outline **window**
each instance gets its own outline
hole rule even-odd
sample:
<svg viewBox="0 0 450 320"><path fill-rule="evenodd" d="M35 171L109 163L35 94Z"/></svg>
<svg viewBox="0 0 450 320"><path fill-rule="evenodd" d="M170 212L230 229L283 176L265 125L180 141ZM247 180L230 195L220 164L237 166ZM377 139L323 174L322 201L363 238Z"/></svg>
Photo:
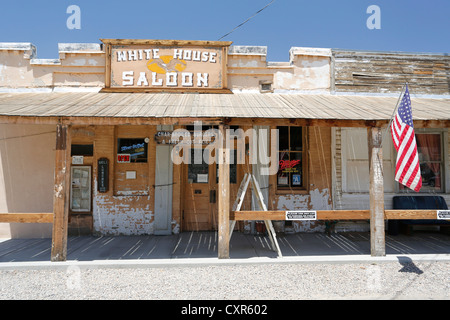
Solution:
<svg viewBox="0 0 450 320"><path fill-rule="evenodd" d="M89 212L91 209L91 166L75 166L71 168L71 177L70 208L72 211L83 212Z"/></svg>
<svg viewBox="0 0 450 320"><path fill-rule="evenodd" d="M71 156L93 156L93 145L91 144L84 145L80 144L72 144L71 147Z"/></svg>
<svg viewBox="0 0 450 320"><path fill-rule="evenodd" d="M335 158L342 163L335 163L337 189L341 187L342 192L349 194L369 192L369 171L368 154L367 129L363 128L341 128L338 137L340 142L337 146L335 152L341 152L340 158ZM448 158L448 130L417 128L415 131L422 177L422 184L421 193L440 192L445 192L446 188L445 181L447 164ZM414 191L402 185L395 181L395 171L397 154L393 145L390 131L384 137L382 155L383 161L384 193L415 193Z"/></svg>
<svg viewBox="0 0 450 320"><path fill-rule="evenodd" d="M272 87L272 82L267 80L263 80L259 82L260 86L260 92L262 93L273 92Z"/></svg>
<svg viewBox="0 0 450 320"><path fill-rule="evenodd" d="M237 151L233 149L231 149L230 152L230 158L229 170L230 170L229 174L229 178L230 184L236 184L237 182ZM218 183L219 175L219 171L218 164L216 164L216 183Z"/></svg>
<svg viewBox="0 0 450 320"><path fill-rule="evenodd" d="M115 145L115 155L114 164L112 167L113 178L112 191L114 196L148 196L151 191L150 177L154 169L149 166L151 151L155 156L156 148L156 143L147 138L154 134L154 127L144 125L140 126L119 125L114 127Z"/></svg>
<svg viewBox="0 0 450 320"><path fill-rule="evenodd" d="M279 130L279 167L277 175L277 190L305 189L306 184L304 180L305 176L304 171L305 166L304 163L304 136L302 127L288 126L280 126L276 128Z"/></svg>
<svg viewBox="0 0 450 320"><path fill-rule="evenodd" d="M203 155L202 153L203 149L196 149L192 148L190 151L191 155L190 163L188 165L188 183L209 183L209 166L203 159ZM201 163L196 163L195 160L196 152L198 153L197 157L200 157Z"/></svg>
<svg viewBox="0 0 450 320"><path fill-rule="evenodd" d="M422 180L422 186L421 191L426 192L443 192L444 188L443 183L444 180L443 175L444 161L443 154L442 133L416 133L416 139L419 158ZM399 191L409 191L409 189L399 183Z"/></svg>
<svg viewBox="0 0 450 320"><path fill-rule="evenodd" d="M129 162L134 163L147 163L147 150L148 144L146 143L144 138L119 138L117 145L117 154L124 154L129 155Z"/></svg>
<svg viewBox="0 0 450 320"><path fill-rule="evenodd" d="M340 163L335 163L337 183L344 193L369 193L369 168L367 128L341 128L336 132L340 132L340 139L335 151L337 154L341 153L340 159L336 158ZM395 192L394 175L395 177L395 154L392 153L394 149L391 137L386 135L382 145L384 192Z"/></svg>
<svg viewBox="0 0 450 320"><path fill-rule="evenodd" d="M206 177L208 173L208 165L202 159L202 164L195 164L194 160L194 149L191 149L191 161L188 167L188 183L208 183L207 178L199 180L204 182L199 182L198 176L200 173L200 178ZM233 148L230 152L230 157L234 157L230 161L230 184L237 184L237 152ZM207 126L203 125L201 128L202 132L202 135L205 135L205 131L212 129L218 130L218 126ZM186 126L186 129L191 132L191 139L195 139L195 135L194 137L196 127L191 125L192 126ZM210 137L205 138L207 140L202 140L202 144L206 145L210 144ZM238 126L230 126L230 132L232 133L240 127ZM218 164L216 158L216 183L218 183ZM203 154L200 155L203 159Z"/></svg>

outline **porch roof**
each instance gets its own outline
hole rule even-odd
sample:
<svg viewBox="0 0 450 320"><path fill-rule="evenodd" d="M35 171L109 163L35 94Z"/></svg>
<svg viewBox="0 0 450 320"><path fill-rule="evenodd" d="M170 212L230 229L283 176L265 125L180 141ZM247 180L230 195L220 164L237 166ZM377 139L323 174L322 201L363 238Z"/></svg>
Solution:
<svg viewBox="0 0 450 320"><path fill-rule="evenodd" d="M104 118L132 119L159 118L188 118L299 119L337 120L352 121L389 121L399 97L346 95L281 94L240 93L228 94L136 93L109 93L97 92L93 93L57 92L50 93L0 93L0 114L1 122L20 122L19 117L23 120L29 117L42 119L49 118L95 119ZM415 121L444 121L448 125L450 118L450 99L424 98L412 98L413 117ZM8 121L8 118L15 118L15 120Z"/></svg>

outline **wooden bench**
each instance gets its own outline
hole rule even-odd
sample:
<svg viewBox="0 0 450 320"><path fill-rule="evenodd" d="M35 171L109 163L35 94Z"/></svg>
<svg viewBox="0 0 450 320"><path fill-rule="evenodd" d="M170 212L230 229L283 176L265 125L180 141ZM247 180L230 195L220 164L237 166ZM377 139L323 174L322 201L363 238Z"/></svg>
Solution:
<svg viewBox="0 0 450 320"><path fill-rule="evenodd" d="M428 209L443 210L447 210L448 208L444 198L442 196L432 195L422 195L420 196L395 196L393 199L393 208L397 209L430 210ZM388 234L393 235L398 235L400 232L408 235L412 235L414 231L414 227L423 226L439 226L441 233L450 234L450 221L446 220L430 219L423 220L423 219L406 219L402 220L388 220Z"/></svg>

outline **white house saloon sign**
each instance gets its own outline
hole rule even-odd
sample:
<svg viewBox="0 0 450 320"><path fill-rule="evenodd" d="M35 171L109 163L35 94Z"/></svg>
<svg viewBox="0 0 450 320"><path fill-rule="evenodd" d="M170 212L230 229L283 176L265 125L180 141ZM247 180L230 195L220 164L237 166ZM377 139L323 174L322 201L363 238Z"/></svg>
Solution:
<svg viewBox="0 0 450 320"><path fill-rule="evenodd" d="M105 87L102 91L119 92L159 91L170 92L186 91L209 92L230 92L227 88L227 52L231 42L213 41L186 41L164 40L129 40L101 39L105 46L106 58L106 68Z"/></svg>

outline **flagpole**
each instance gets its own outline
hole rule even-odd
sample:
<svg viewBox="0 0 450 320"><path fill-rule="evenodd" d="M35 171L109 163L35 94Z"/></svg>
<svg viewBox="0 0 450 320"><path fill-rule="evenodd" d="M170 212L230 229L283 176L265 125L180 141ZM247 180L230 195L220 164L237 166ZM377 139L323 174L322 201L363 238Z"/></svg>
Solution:
<svg viewBox="0 0 450 320"><path fill-rule="evenodd" d="M386 134L390 128L394 117L397 110L400 102L404 93L406 87L408 83L409 82L405 82L405 83L403 87L399 97L395 108L393 112L387 127L384 133L381 141L381 145L382 145L385 139Z"/></svg>

